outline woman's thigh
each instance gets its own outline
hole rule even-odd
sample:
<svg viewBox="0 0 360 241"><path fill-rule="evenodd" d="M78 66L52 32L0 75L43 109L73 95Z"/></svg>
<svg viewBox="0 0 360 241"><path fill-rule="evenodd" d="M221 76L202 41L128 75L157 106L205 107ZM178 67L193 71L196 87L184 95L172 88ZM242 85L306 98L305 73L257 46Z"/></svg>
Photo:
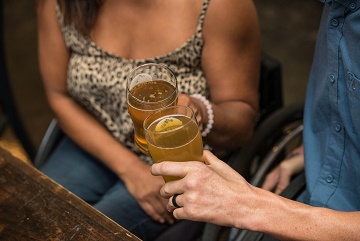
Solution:
<svg viewBox="0 0 360 241"><path fill-rule="evenodd" d="M153 220L145 213L141 207L128 191L122 181L104 165L96 159L84 151L67 137L64 137L53 153L40 170L45 174L85 201L120 225L136 235L144 241L149 241L153 240L162 232L170 226L167 224L162 224Z"/></svg>
<svg viewBox="0 0 360 241"><path fill-rule="evenodd" d="M95 158L83 150L67 137L64 137L49 158L40 169L43 173L66 188L67 189L87 202L92 204L98 201L114 184L118 180L117 176L113 173L104 165Z"/></svg>

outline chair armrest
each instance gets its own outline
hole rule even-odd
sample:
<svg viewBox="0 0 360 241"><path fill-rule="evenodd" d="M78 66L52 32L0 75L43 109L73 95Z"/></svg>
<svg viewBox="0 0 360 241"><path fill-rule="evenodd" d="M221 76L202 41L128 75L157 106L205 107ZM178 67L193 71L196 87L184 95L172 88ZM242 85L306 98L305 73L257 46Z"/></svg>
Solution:
<svg viewBox="0 0 360 241"><path fill-rule="evenodd" d="M63 133L57 123L58 123L56 119L53 119L50 124L42 140L37 153L34 159L34 166L38 168L46 161L53 150L63 135Z"/></svg>

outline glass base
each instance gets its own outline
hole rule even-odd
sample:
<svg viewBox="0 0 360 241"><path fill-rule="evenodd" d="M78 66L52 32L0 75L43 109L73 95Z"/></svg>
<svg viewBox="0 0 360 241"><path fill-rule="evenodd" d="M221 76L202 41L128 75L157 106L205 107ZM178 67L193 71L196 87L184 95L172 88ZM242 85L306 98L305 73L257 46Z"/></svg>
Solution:
<svg viewBox="0 0 360 241"><path fill-rule="evenodd" d="M145 144L138 142L136 138L135 139L135 144L136 146L143 154L151 156L150 155L150 153L146 144Z"/></svg>

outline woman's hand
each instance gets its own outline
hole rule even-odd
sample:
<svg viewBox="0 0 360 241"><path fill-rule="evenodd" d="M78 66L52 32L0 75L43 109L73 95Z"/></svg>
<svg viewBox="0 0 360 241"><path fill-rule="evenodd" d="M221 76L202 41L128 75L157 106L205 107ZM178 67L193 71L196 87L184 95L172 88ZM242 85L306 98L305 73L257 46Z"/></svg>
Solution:
<svg viewBox="0 0 360 241"><path fill-rule="evenodd" d="M129 192L136 200L146 213L152 217L155 220L161 223L165 223L166 222L171 223L175 222L173 216L167 211L166 206L168 200L164 199L160 194L159 189L164 185L164 181L162 177L155 177L150 174L149 170L150 166L144 163L140 163L136 167L132 168L133 171L129 172L121 177L124 181L127 188Z"/></svg>
<svg viewBox="0 0 360 241"><path fill-rule="evenodd" d="M202 131L205 125L206 122L207 124L207 112L206 108L202 102L202 101L196 98L184 94L180 94L178 98L178 105L187 106L191 108L194 112L194 114L199 126L199 130Z"/></svg>
<svg viewBox="0 0 360 241"><path fill-rule="evenodd" d="M300 172L304 167L304 155L303 146L301 146L292 151L282 162L267 175L263 184L262 188L269 191L274 191L274 193L279 194L289 185L292 176Z"/></svg>

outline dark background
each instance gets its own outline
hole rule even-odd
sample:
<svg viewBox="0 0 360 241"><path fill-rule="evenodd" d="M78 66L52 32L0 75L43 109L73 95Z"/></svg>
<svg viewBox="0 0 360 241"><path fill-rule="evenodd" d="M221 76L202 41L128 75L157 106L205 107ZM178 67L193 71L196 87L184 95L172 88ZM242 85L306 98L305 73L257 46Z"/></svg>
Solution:
<svg viewBox="0 0 360 241"><path fill-rule="evenodd" d="M313 54L314 44L316 37L323 4L316 0L291 1L287 0L254 0L258 10L261 27L263 51L281 62L283 81L283 94L284 106L304 100L307 81ZM31 141L37 149L49 123L52 118L52 114L47 103L39 73L37 58L37 38L36 1L22 0L3 0L5 23L5 56L9 78L17 107ZM9 127L0 139L0 144L10 148L15 148L22 155L18 140L14 137L13 130Z"/></svg>

